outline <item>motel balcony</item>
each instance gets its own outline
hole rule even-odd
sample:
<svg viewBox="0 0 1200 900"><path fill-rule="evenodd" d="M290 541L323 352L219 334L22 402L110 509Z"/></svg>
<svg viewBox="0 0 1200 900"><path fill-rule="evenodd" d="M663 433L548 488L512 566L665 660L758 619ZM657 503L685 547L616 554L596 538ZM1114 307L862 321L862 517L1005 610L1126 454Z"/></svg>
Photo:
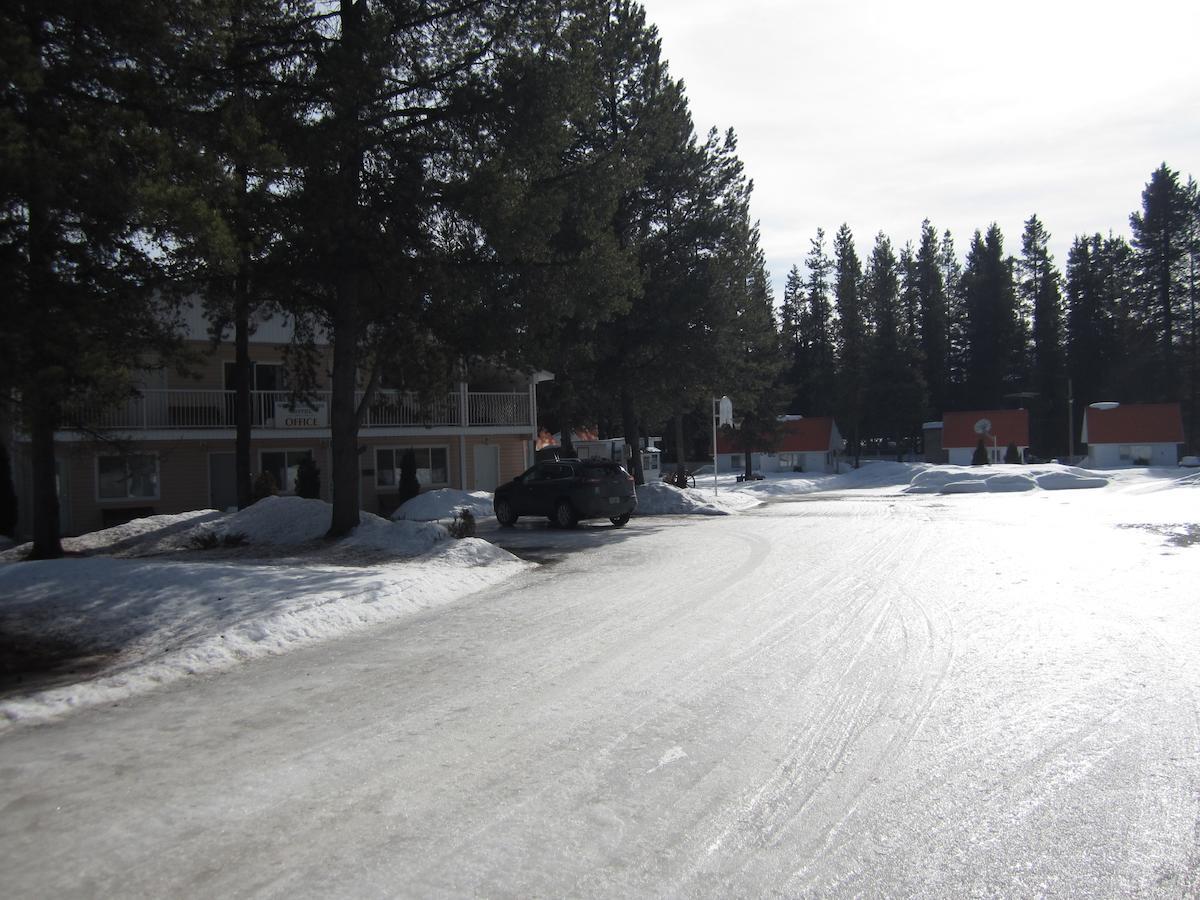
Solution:
<svg viewBox="0 0 1200 900"><path fill-rule="evenodd" d="M367 410L361 429L501 429L524 430L533 428L533 405L530 392L450 392L424 400L403 391L376 391ZM81 404L68 415L68 420L90 430L137 432L235 429L235 396L233 391L198 389L146 390L117 405ZM329 427L330 392L316 392L299 401L286 391L251 391L251 426L257 430L312 428L320 429ZM361 404L362 393L355 398Z"/></svg>

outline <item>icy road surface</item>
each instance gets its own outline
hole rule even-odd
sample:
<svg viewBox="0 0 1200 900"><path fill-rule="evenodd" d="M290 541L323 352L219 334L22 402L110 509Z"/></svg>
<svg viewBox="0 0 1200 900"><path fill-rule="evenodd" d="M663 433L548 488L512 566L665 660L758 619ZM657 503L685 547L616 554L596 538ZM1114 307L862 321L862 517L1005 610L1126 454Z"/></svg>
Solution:
<svg viewBox="0 0 1200 900"><path fill-rule="evenodd" d="M1058 494L844 497L769 504L756 514L699 520L635 520L503 586L364 635L335 641L0 737L0 883L9 897L120 896L290 897L975 895L1194 896L1200 891L1200 617L1198 493L1186 492L1188 521L1143 515L1142 498L1087 491Z"/></svg>

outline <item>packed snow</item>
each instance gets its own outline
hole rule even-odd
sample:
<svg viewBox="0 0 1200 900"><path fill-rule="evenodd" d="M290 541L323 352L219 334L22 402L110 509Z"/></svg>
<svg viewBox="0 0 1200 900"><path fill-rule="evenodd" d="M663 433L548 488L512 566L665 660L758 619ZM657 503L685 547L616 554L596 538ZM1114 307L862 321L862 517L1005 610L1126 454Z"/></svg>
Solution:
<svg viewBox="0 0 1200 900"><path fill-rule="evenodd" d="M323 541L332 509L327 502L290 497L271 497L231 515L211 511L147 518L63 542L66 551L90 558L16 563L26 548L7 551L0 574L0 634L17 639L68 645L106 662L97 678L0 701L0 729L19 720L42 720L72 709L120 699L188 675L224 670L240 662L342 635L459 598L516 574L530 565L480 539L452 540L446 528L437 524L387 520L362 511L358 528L334 545Z"/></svg>
<svg viewBox="0 0 1200 900"><path fill-rule="evenodd" d="M915 477L943 467L875 462L842 475L782 475L717 490L716 498L766 500L733 516L645 516L622 528L483 523L482 534L521 538L546 561L461 602L411 615L400 606L433 596L430 586L397 582L435 576L429 554L402 559L363 549L334 552L326 542L232 545L130 558L152 532L63 563L0 565L0 591L8 614L43 615L32 627L99 631L120 647L88 686L7 699L19 722L92 701L91 689L120 693L176 678L172 687L36 728L10 726L0 738L0 877L11 896L188 895L386 896L1196 896L1200 766L1200 610L1194 588L1200 569L1200 474L1196 470L1034 471L1024 467L942 471L939 483L1030 484L1020 492L905 492ZM468 541L436 543L448 590L461 591L465 572L487 576ZM1037 482L1047 473L1064 482L1103 477L1104 487L1050 491ZM310 647L242 666L239 659L296 648L313 631ZM218 678L179 678L182 664L224 673Z"/></svg>
<svg viewBox="0 0 1200 900"><path fill-rule="evenodd" d="M1026 466L998 465L972 466L933 466L914 475L906 489L906 493L941 493L945 494L1018 492L1036 490L1063 490L1101 488L1109 484L1112 478L1107 474L1059 464L1042 464Z"/></svg>
<svg viewBox="0 0 1200 900"><path fill-rule="evenodd" d="M728 515L758 505L761 501L740 491L730 490L728 485L724 490L693 488L679 488L664 482L654 482L636 487L637 505L635 516L683 515Z"/></svg>
<svg viewBox="0 0 1200 900"><path fill-rule="evenodd" d="M390 517L395 521L404 520L428 522L453 519L458 512L464 509L469 509L476 519L494 517L493 494L487 491L477 491L469 492L456 489L445 488L424 492L402 504Z"/></svg>
<svg viewBox="0 0 1200 900"><path fill-rule="evenodd" d="M0 728L139 693L189 674L220 671L243 661L342 635L461 597L519 573L532 565L482 539L453 540L442 524L466 506L480 518L491 516L490 492L428 491L401 507L390 521L362 511L358 528L338 543L324 542L331 509L324 501L274 496L233 514L206 510L151 517L63 541L67 553L88 558L23 563L29 544L0 552L0 593L0 633L63 642L104 661L97 676L0 702ZM1143 522L1117 503L1120 496L1198 485L1200 473L1175 470L1128 470L1100 473L1060 465L965 467L874 461L838 474L792 473L767 475L766 480L740 483L731 475L719 476L718 485L684 489L657 482L638 487L638 516L725 516L748 512L768 501L819 494L834 496L1062 491L1066 488L1103 488L1108 509L1121 508L1124 522ZM1167 534L1191 535L1188 514L1175 493L1144 526Z"/></svg>

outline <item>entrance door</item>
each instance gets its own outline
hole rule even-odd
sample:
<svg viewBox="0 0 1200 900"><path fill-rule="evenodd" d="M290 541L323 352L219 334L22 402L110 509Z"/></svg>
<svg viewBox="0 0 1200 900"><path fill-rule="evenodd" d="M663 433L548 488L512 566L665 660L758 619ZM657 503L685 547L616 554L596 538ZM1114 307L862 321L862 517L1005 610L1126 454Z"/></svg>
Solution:
<svg viewBox="0 0 1200 900"><path fill-rule="evenodd" d="M493 445L477 445L474 449L474 490L494 491L499 483L499 446Z"/></svg>
<svg viewBox="0 0 1200 900"><path fill-rule="evenodd" d="M209 454L209 474L210 504L212 508L221 511L236 509L238 501L237 494L235 453L230 452L214 452Z"/></svg>

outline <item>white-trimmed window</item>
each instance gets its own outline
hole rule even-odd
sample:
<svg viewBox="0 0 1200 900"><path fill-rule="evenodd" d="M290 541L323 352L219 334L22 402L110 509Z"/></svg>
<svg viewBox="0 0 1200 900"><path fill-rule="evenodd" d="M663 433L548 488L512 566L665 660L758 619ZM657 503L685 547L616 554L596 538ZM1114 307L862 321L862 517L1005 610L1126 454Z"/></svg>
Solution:
<svg viewBox="0 0 1200 900"><path fill-rule="evenodd" d="M1119 445L1119 457L1120 461L1134 464L1135 465L1148 465L1153 457L1153 448L1148 445Z"/></svg>
<svg viewBox="0 0 1200 900"><path fill-rule="evenodd" d="M399 486L402 461L405 452L411 448L415 458L417 479L422 487L444 486L449 484L448 470L449 448L444 446L376 448L376 486L382 488L393 488Z"/></svg>
<svg viewBox="0 0 1200 900"><path fill-rule="evenodd" d="M123 455L97 455L97 496L99 500L154 500L159 498L159 463L157 453L136 453Z"/></svg>
<svg viewBox="0 0 1200 900"><path fill-rule="evenodd" d="M743 465L743 458L741 454L732 454L730 458L730 464L731 468L741 468Z"/></svg>
<svg viewBox="0 0 1200 900"><path fill-rule="evenodd" d="M291 494L295 492L296 482L301 461L306 458L311 459L313 455L311 449L286 449L282 450L260 450L260 471L270 473L280 494Z"/></svg>

